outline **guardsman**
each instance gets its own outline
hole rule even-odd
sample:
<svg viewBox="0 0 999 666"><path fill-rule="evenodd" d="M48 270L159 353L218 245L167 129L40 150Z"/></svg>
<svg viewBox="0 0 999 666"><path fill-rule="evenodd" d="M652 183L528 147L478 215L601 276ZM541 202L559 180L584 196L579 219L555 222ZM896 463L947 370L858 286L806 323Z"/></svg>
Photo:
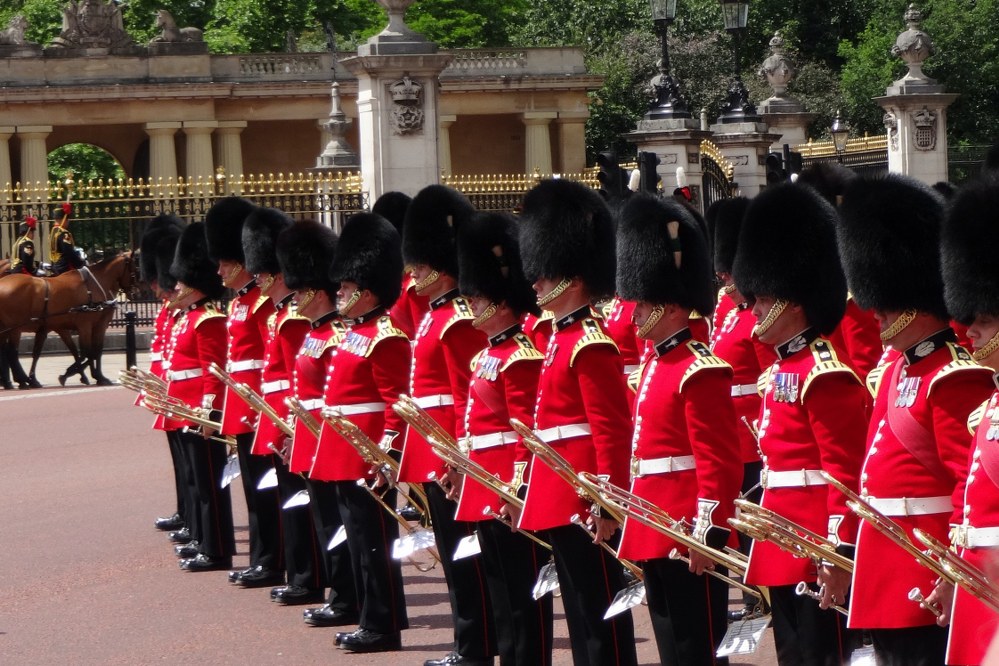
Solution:
<svg viewBox="0 0 999 666"><path fill-rule="evenodd" d="M261 376L260 395L279 417L287 421L289 409L284 399L292 394L291 380L297 354L311 327L308 319L299 315L293 301L293 292L287 287L277 259L275 246L278 235L294 223L288 216L276 209L257 207L245 220L241 234L246 270L254 276L261 293L270 299L276 310L267 321L268 333L264 355L265 365ZM279 597L287 605L301 599L312 600L319 596L326 585L324 565L311 514L307 507L292 505L280 515L281 537L287 585L272 588L271 599ZM254 456L270 457L276 473L278 494L281 505L306 488L303 477L290 472L280 454L289 442L279 427L268 418L261 415L258 422L251 452Z"/></svg>
<svg viewBox="0 0 999 666"><path fill-rule="evenodd" d="M475 356L464 418L465 438L461 443L468 449L468 457L505 484L513 484L516 467L526 468L530 455L510 428L511 417L533 425L533 411L543 356L524 333L520 324L525 313L537 313L536 297L520 263L517 221L507 214L479 213L464 224L458 233L459 285L476 318L472 324L488 336L488 345ZM456 519L477 524L501 664L549 666L552 659L552 595L534 601L531 591L548 556L544 548L485 513L498 514L503 504L494 492L474 481L456 481L460 494Z"/></svg>
<svg viewBox="0 0 999 666"><path fill-rule="evenodd" d="M631 491L678 519L693 519L692 537L718 551L724 548L731 534L727 520L732 517L743 474L731 388L733 369L694 337L689 327L692 310L709 316L713 307L712 273L706 238L686 208L675 201L638 195L631 197L621 211L617 234L617 293L633 306L637 337L654 345L640 369L632 438ZM668 557L680 544L629 517L623 528L619 556L642 563L648 606L662 664L712 664L727 627L728 584L703 572L714 569L723 576L727 572L698 551L689 551L689 564Z"/></svg>
<svg viewBox="0 0 999 666"><path fill-rule="evenodd" d="M298 314L309 319L311 324L296 358L292 378L292 393L317 423L321 423L320 412L324 404L323 395L331 356L343 338L345 327L336 309L337 284L329 279L328 270L335 256L337 236L331 229L314 220L296 222L278 236L276 246L277 259L287 287L294 291ZM341 547L327 549L330 542L343 523L338 509L334 484L309 478L306 483L318 547L321 553L330 590L326 605L346 616L358 616L358 601L348 550ZM293 440L285 455L291 473L309 474L316 454L317 438L298 418L295 424ZM285 591L275 591L276 602L296 604L320 600L321 596L312 591L302 595L299 590L290 587ZM308 624L312 614L326 607L304 611L304 619Z"/></svg>
<svg viewBox="0 0 999 666"><path fill-rule="evenodd" d="M859 179L847 187L840 210L839 246L850 287L858 306L873 310L880 325L882 342L901 351L899 357L867 378L875 398L859 491L876 509L898 523L915 543L912 531L916 526L942 541L947 540L948 524L960 524L961 484L968 468L970 441L966 425L968 415L987 398L992 387L991 373L974 362L969 352L957 345L945 305L939 255L940 231L945 204L936 192L915 180L894 174L879 178ZM936 625L932 613L906 598L915 586L928 593L936 576L919 564L911 555L865 522L860 527L852 586L849 627L870 630L878 663L941 664L945 657L946 631Z"/></svg>
<svg viewBox="0 0 999 666"><path fill-rule="evenodd" d="M413 348L410 393L414 400L447 431L459 439L464 436L464 418L472 359L486 344L485 336L473 327L474 316L467 301L459 296L455 232L475 211L464 195L447 187L432 185L420 191L410 205L406 216L403 238L403 257L415 281L415 294L429 298L430 308L418 327ZM444 479L445 467L426 442L414 429L407 432L400 464L399 481L422 484L428 497L431 520L449 591L455 642L453 651L442 659L425 661L426 666L488 663L496 653L495 637L489 610L490 605L481 559L476 557L455 560L453 556L460 540L474 534L474 524L455 521L456 503L449 499L436 479Z"/></svg>
<svg viewBox="0 0 999 666"><path fill-rule="evenodd" d="M207 370L211 363L224 364L227 344L224 315L211 302L224 294L224 287L217 273L217 264L208 257L204 223L192 223L185 228L178 242L170 272L177 281L177 293L169 306L180 311L172 329L169 348L168 395L183 401L188 407L209 409L211 421L220 420L224 385ZM180 435L196 491L196 508L191 512L196 528L191 530L191 537L198 542L197 553L179 562L181 568L190 571L224 570L231 567L235 546L230 489L220 487L227 458L227 446L209 429L196 432L193 424L182 420L167 424L182 429Z"/></svg>
<svg viewBox="0 0 999 666"><path fill-rule="evenodd" d="M50 231L50 257L53 275L58 275L70 270L82 267L83 262L77 251L72 234L68 228L69 220L72 210L71 204L67 202L62 204L56 212L56 216Z"/></svg>
<svg viewBox="0 0 999 666"><path fill-rule="evenodd" d="M18 237L11 248L11 259L7 274L18 274L34 275L36 270L36 259L34 241L34 237L37 221L35 217L28 215L18 227Z"/></svg>
<svg viewBox="0 0 999 666"><path fill-rule="evenodd" d="M784 183L767 189L748 204L731 272L739 292L756 296L752 312L758 322L754 333L762 343L774 346L778 359L761 375L762 405L758 425L759 444L764 464L762 506L819 534L827 535L842 555L852 556L858 520L846 506L846 498L828 485L821 471L826 471L853 488L857 485L867 423L868 395L857 375L839 356L827 337L842 319L846 304L846 284L835 246L835 210L809 188ZM841 617L836 611L822 609L812 598L794 594L797 583L819 584L829 602L844 605L850 577L846 572L824 565L817 568L810 559L796 557L767 542L756 541L752 546L745 583L770 588L775 643L779 664L841 664L849 657L849 646L844 644Z"/></svg>
<svg viewBox="0 0 999 666"><path fill-rule="evenodd" d="M331 280L340 284L337 307L347 326L342 342L332 354L324 395L326 405L337 410L384 450L397 452L404 423L391 406L408 388L411 348L409 339L388 313L399 296L402 269L401 238L390 222L378 215L362 213L351 217L344 226L330 271ZM337 645L350 652L379 652L401 649L401 633L408 625L400 560L392 558L392 547L399 534L399 521L380 506L371 492L381 492L383 501L394 510L397 498L395 486L369 491L358 483L372 487L376 470L357 453L353 446L324 423L310 477L332 482L345 529L351 564L358 591L360 615L348 616L332 608L319 611L312 618L320 617L329 625L359 624L357 630L337 634Z"/></svg>
<svg viewBox="0 0 999 666"><path fill-rule="evenodd" d="M415 283L409 272L404 269L401 295L391 309L391 314L393 318L411 340L415 338L416 329L429 308L429 301L426 296L416 294ZM406 212L412 200L408 195L400 192L387 192L379 197L372 206L371 212L388 220L402 238Z"/></svg>
<svg viewBox="0 0 999 666"><path fill-rule="evenodd" d="M554 313L553 333L548 342L535 409L535 427L540 437L565 457L577 470L606 475L612 483L625 487L628 482L629 454L626 435L631 430L627 392L620 355L599 321L591 317L591 302L612 296L614 289L614 226L609 209L596 192L568 180L550 180L541 182L525 196L521 222L520 247L525 273L538 295L538 306ZM534 457L522 488L526 503L518 527L540 532L553 548L575 663L608 666L636 664L633 620L627 612L605 621L603 615L625 583L622 565L594 541L617 542L618 524L581 500L572 487ZM596 533L589 535L571 522L577 513Z"/></svg>
<svg viewBox="0 0 999 666"><path fill-rule="evenodd" d="M967 330L974 349L973 356L978 363L995 372L999 369L999 267L994 260L999 254L999 176L993 175L963 187L952 202L942 230L942 262L945 302L952 317L969 325ZM951 545L958 555L982 570L992 570L999 547L999 394L998 390L969 417L969 428L973 435L973 451L959 509L960 522L951 532ZM946 664L975 665L983 663L989 643L999 626L999 615L962 588L955 589L950 583L939 582L930 602L938 602L945 614L936 622L950 625Z"/></svg>
<svg viewBox="0 0 999 666"><path fill-rule="evenodd" d="M245 219L257 207L246 199L231 196L218 200L206 214L205 227L210 257L219 264L218 272L225 286L235 292L227 317L228 348L225 369L234 379L256 392L260 391L266 341L268 336L267 323L275 309L269 298L261 292L252 275L245 267L242 234ZM229 582L248 588L268 586L284 582L279 499L275 488L258 489L258 482L274 467L271 455L257 456L251 454L257 415L250 406L227 386L223 400L222 435L235 437L249 530L249 567L229 574Z"/></svg>

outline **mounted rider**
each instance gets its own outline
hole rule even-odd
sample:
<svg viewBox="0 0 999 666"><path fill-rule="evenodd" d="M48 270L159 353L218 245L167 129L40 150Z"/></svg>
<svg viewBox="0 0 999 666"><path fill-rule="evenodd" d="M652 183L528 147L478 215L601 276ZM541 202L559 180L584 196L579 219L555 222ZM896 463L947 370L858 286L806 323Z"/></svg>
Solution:
<svg viewBox="0 0 999 666"><path fill-rule="evenodd" d="M34 275L36 270L36 259L34 241L34 236L37 223L37 219L32 216L26 216L24 221L18 226L18 237L11 249L11 261L8 270L8 274L21 274Z"/></svg>
<svg viewBox="0 0 999 666"><path fill-rule="evenodd" d="M72 211L72 205L65 201L57 211L50 233L50 259L52 266L52 275L58 275L73 269L78 269L84 266L85 262L76 246L72 234L68 228L69 217Z"/></svg>

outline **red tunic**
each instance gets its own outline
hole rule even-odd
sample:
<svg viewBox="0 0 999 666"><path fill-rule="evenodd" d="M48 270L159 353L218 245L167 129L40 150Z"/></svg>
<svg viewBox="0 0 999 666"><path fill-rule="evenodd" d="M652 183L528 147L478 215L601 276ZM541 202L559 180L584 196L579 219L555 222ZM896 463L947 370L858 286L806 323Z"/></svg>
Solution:
<svg viewBox="0 0 999 666"><path fill-rule="evenodd" d="M292 385L295 397L302 402L317 421L322 422L319 413L323 405L323 397L329 362L333 352L341 342L346 327L335 313L330 313L312 322L309 332L303 339L301 348L295 362ZM296 421L289 466L290 472L307 472L312 468L317 446L317 438L299 422Z"/></svg>
<svg viewBox="0 0 999 666"><path fill-rule="evenodd" d="M842 350L848 363L861 377L865 377L876 367L883 352L883 346L880 339L879 326L871 311L862 310L851 298L847 302L847 306L843 319L829 338L838 350Z"/></svg>
<svg viewBox="0 0 999 666"><path fill-rule="evenodd" d="M614 341L619 349L626 376L638 369L644 350L644 341L637 339L636 328L633 322L635 303L615 297L604 309L603 325L607 333Z"/></svg>
<svg viewBox="0 0 999 666"><path fill-rule="evenodd" d="M154 323L154 334L150 344L150 363L149 372L162 379L166 379L166 372L169 367L169 363L166 359L170 344L171 330L176 312L167 308L167 301L163 301ZM164 430L165 417L156 414L152 427L156 430ZM140 394L135 397L134 405L139 406L142 400L142 395Z"/></svg>
<svg viewBox="0 0 999 666"><path fill-rule="evenodd" d="M287 417L289 410L285 403L285 398L293 394L291 383L296 357L305 337L311 329L309 319L298 315L290 296L277 306L277 311L268 318L268 337L265 353L265 366L262 374L261 393L265 401L283 418ZM260 417L251 453L258 455L268 455L274 452L268 447L271 445L278 450L282 449L285 436L269 418Z"/></svg>
<svg viewBox="0 0 999 666"><path fill-rule="evenodd" d="M237 292L236 297L230 302L227 322L228 348L226 369L236 381L245 384L256 393L260 391L262 372L265 365L265 347L268 336L268 319L276 310L268 297L261 295L259 288L252 282ZM257 415L248 404L226 386L223 407L222 434L233 435L253 432Z"/></svg>
<svg viewBox="0 0 999 666"><path fill-rule="evenodd" d="M179 315L173 327L169 349L170 368L167 374L169 396L177 398L192 408L201 408L210 399L212 409L220 409L224 385L207 370L212 363L223 364L226 352L225 317L206 299L189 307ZM164 430L174 430L194 424L184 420L166 419Z"/></svg>
<svg viewBox="0 0 999 666"><path fill-rule="evenodd" d="M972 410L988 397L992 386L990 372L974 363L967 351L955 344L953 332L948 328L911 347L890 365L878 370L880 374L868 437L869 445L861 479L861 491L877 508L901 525L913 540L912 530L917 527L946 542L949 523L959 522L960 515L953 507L961 505L960 481L968 471L970 441L966 421ZM906 598L909 591L917 586L927 595L933 588L935 575L915 561L913 557L865 523L860 527L853 578L849 625L858 628L902 628L934 624L934 616ZM887 503L907 505L914 500L922 504L915 515L903 515L906 509L888 508Z"/></svg>
<svg viewBox="0 0 999 666"><path fill-rule="evenodd" d="M534 346L528 337L517 326L490 339L490 346L480 352L473 363L473 368L464 420L466 435L464 442L469 448L469 457L499 479L508 483L514 479L514 462L529 462L530 453L511 429L510 418L516 418L530 427L533 423L533 412L543 356ZM502 502L493 491L478 483L466 479L463 485L455 519L465 521L477 521L490 519L483 514L486 507L498 512Z"/></svg>
<svg viewBox="0 0 999 666"><path fill-rule="evenodd" d="M447 431L458 438L465 436L462 414L465 410L472 360L477 352L483 348L486 342L485 335L472 326L473 316L467 301L457 295L456 289L433 301L418 330L413 348L413 359L410 381L410 395ZM428 482L445 471L444 465L423 438L414 429L408 429L400 465L399 481L417 483Z"/></svg>
<svg viewBox="0 0 999 666"><path fill-rule="evenodd" d="M325 405L338 408L374 442L378 443L386 432L402 433L405 422L392 410L392 404L407 390L411 352L409 338L382 309L381 311L359 318L349 325L340 344L333 352L324 392ZM371 465L365 462L351 445L324 423L310 477L322 481L346 481L372 477Z"/></svg>
<svg viewBox="0 0 999 666"><path fill-rule="evenodd" d="M757 382L764 369L769 367L776 359L773 347L763 344L752 333L757 322L746 302L731 308L714 332L711 344L712 352L733 367L731 394L734 401L736 420L736 432L739 440L741 460L745 463L760 461L759 446L747 423L751 425L759 418L762 400L757 389Z"/></svg>
<svg viewBox="0 0 999 666"><path fill-rule="evenodd" d="M834 540L847 546L856 542L857 517L847 508L845 497L826 483L817 470L825 470L851 488L857 487L866 429L869 396L855 373L837 357L830 342L809 329L776 348L778 359L761 377L764 393L758 432L765 470L761 505L819 534L826 534ZM818 571L810 560L796 557L765 541L753 541L746 578L747 584L772 586L795 585L801 581L814 582Z"/></svg>
<svg viewBox="0 0 999 666"><path fill-rule="evenodd" d="M960 509L961 522L953 537L953 544L958 547L959 555L986 572L994 566L999 550L999 490L999 391L995 391L987 402L973 412L968 427L974 434L974 444L969 473L963 485L962 505ZM946 664L981 664L989 644L999 625L999 615L961 588L956 588L952 610Z"/></svg>
<svg viewBox="0 0 999 666"><path fill-rule="evenodd" d="M525 314L523 320L523 333L529 337L536 348L542 350L546 348L548 340L552 332L552 313L549 311L543 311L540 317L529 313Z"/></svg>
<svg viewBox="0 0 999 666"><path fill-rule="evenodd" d="M389 311L393 320L406 334L409 339L415 338L417 324L422 321L423 317L429 309L429 299L425 296L416 295L415 282L411 276L405 275L402 279L402 289L399 298Z"/></svg>
<svg viewBox="0 0 999 666"><path fill-rule="evenodd" d="M629 453L626 433L631 430L626 386L620 356L614 343L597 320L590 317L589 308L583 308L555 322L555 330L549 341L540 380L535 412L535 427L555 450L568 460L575 470L607 475L612 483L624 487L629 481ZM519 527L530 530L539 530L570 524L574 513L586 518L589 506L579 498L573 488L559 477L545 464L534 457L529 468L529 486ZM552 431L556 426L571 426L560 433Z"/></svg>
<svg viewBox="0 0 999 666"><path fill-rule="evenodd" d="M725 318L730 311L737 305L728 293L722 287L718 292L715 310L714 309L712 324L712 331L717 331L724 323Z"/></svg>
<svg viewBox="0 0 999 666"><path fill-rule="evenodd" d="M646 361L636 402L632 443L632 492L662 508L673 518L694 523L694 536L716 548L724 547L730 533L727 520L734 516L734 501L740 490L743 474L735 428L735 414L730 394L732 369L702 343L692 340L689 328L658 344ZM679 544L629 517L625 522L619 553L620 557L638 561L667 557Z"/></svg>

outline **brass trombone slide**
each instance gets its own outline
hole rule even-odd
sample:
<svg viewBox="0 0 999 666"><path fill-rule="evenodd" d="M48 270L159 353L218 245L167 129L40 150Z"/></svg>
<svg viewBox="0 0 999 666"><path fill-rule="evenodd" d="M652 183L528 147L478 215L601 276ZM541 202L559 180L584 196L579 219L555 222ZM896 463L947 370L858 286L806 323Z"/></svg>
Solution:
<svg viewBox="0 0 999 666"><path fill-rule="evenodd" d="M298 398L293 396L289 396L285 398L285 404L288 406L291 413L312 435L318 438L321 430L321 424L302 404Z"/></svg>
<svg viewBox="0 0 999 666"><path fill-rule="evenodd" d="M944 568L951 572L951 580L957 585L989 607L995 612L999 612L999 592L994 587L988 576L984 571L953 551L935 537L916 527L913 532L917 540L922 543Z"/></svg>
<svg viewBox="0 0 999 666"><path fill-rule="evenodd" d="M217 431L221 428L221 424L205 417L203 410L191 407L176 399L165 396L143 394L142 405L154 413L173 419L190 421L203 429L207 428ZM226 444L233 451L236 446L236 439L230 436L221 437L213 435L207 438Z"/></svg>
<svg viewBox="0 0 999 666"><path fill-rule="evenodd" d="M804 555L818 562L825 561L848 573L852 573L854 564L851 559L837 552L834 543L826 537L817 534L795 522L770 510L745 500L735 500L740 513L738 520L763 531L765 539L781 547L781 542L793 546L792 553L798 555ZM766 535L773 535L774 539L766 538Z"/></svg>
<svg viewBox="0 0 999 666"><path fill-rule="evenodd" d="M294 430L273 408L263 397L246 384L235 380L232 375L213 362L209 367L209 372L220 380L257 413L267 417L283 434L289 437L293 436Z"/></svg>

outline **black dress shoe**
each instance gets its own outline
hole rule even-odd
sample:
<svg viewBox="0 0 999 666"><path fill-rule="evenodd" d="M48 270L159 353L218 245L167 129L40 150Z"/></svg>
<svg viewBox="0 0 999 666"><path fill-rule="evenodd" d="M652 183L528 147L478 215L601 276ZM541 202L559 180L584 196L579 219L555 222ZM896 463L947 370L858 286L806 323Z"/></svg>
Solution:
<svg viewBox="0 0 999 666"><path fill-rule="evenodd" d="M324 591L311 589L302 586L294 585L289 585L274 592L274 601L281 604L288 605L294 605L321 602L324 598Z"/></svg>
<svg viewBox="0 0 999 666"><path fill-rule="evenodd" d="M234 571L230 571L228 575L228 582L232 584L237 584L244 573L249 571L252 567L246 569Z"/></svg>
<svg viewBox="0 0 999 666"><path fill-rule="evenodd" d="M192 540L192 536L187 526L182 528L168 533L168 538L171 542L181 544L186 543Z"/></svg>
<svg viewBox="0 0 999 666"><path fill-rule="evenodd" d="M357 613L353 613L340 609L334 609L327 604L319 608L309 609L303 612L303 618L305 623L312 626L325 627L355 625L358 623L359 617Z"/></svg>
<svg viewBox="0 0 999 666"><path fill-rule="evenodd" d="M408 522L417 522L421 520L423 516L423 514L411 504L407 504L397 510L398 515Z"/></svg>
<svg viewBox="0 0 999 666"><path fill-rule="evenodd" d="M175 553L179 558L192 558L198 555L199 543L196 541L191 541L185 544L179 544L174 547Z"/></svg>
<svg viewBox="0 0 999 666"><path fill-rule="evenodd" d="M170 531L179 530L184 527L184 522L180 515L176 513L168 517L157 517L154 522L155 528L162 531Z"/></svg>
<svg viewBox="0 0 999 666"><path fill-rule="evenodd" d="M179 565L182 570L191 571L212 571L228 569L232 567L232 560L231 556L225 557L213 557L200 553L192 558L180 560Z"/></svg>
<svg viewBox="0 0 999 666"><path fill-rule="evenodd" d="M273 587L270 591L270 597L271 601L275 601L278 594L289 587L288 585L280 585L282 586Z"/></svg>
<svg viewBox="0 0 999 666"><path fill-rule="evenodd" d="M358 653L365 653L401 650L401 632L384 633L373 632L364 628L360 628L345 635L339 641L339 646L345 650Z"/></svg>
<svg viewBox="0 0 999 666"><path fill-rule="evenodd" d="M242 571L235 583L240 586L247 588L256 588L270 586L284 581L284 573L280 571L258 565Z"/></svg>
<svg viewBox="0 0 999 666"><path fill-rule="evenodd" d="M424 661L424 666L492 666L493 660L476 659L464 657L454 650L440 659L428 660Z"/></svg>

